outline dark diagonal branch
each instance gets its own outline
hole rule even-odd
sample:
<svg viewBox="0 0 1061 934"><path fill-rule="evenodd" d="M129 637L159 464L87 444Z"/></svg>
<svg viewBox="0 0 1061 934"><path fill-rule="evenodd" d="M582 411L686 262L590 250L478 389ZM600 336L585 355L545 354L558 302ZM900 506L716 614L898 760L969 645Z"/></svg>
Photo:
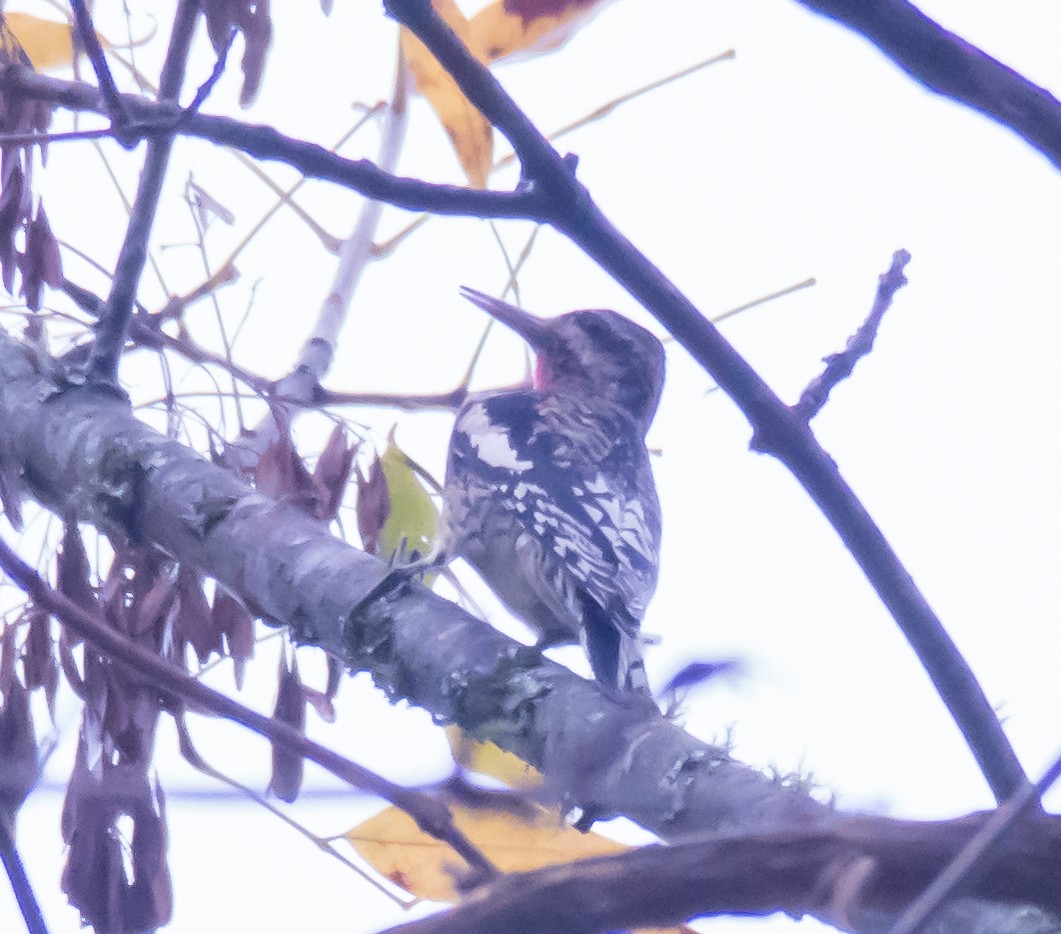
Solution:
<svg viewBox="0 0 1061 934"><path fill-rule="evenodd" d="M479 64L425 0L387 0L388 11L411 28L448 69L467 96L510 139L522 163L527 186L546 192L553 213L548 222L566 235L661 322L736 403L753 427L753 449L774 455L787 466L829 520L904 633L957 724L997 800L1003 801L1029 782L992 707L964 659L882 533L804 421L786 405L689 300L608 219L574 177L571 160L562 158L533 126L490 73Z"/></svg>
<svg viewBox="0 0 1061 934"><path fill-rule="evenodd" d="M106 104L116 131L116 135L120 135L121 128L129 121L123 101L107 63L103 48L96 32L85 0L71 0L71 7L77 28L78 38L94 70L101 93Z"/></svg>
<svg viewBox="0 0 1061 934"><path fill-rule="evenodd" d="M25 564L6 543L0 540L0 568L40 607L55 615L71 633L90 642L110 658L117 660L154 687L175 697L238 723L289 751L309 759L353 786L378 796L407 812L425 832L452 846L482 880L496 873L491 864L453 824L448 809L436 799L422 793L399 786L306 737L288 724L258 713L202 683L121 634L102 619L88 612L46 584L29 565Z"/></svg>
<svg viewBox="0 0 1061 934"><path fill-rule="evenodd" d="M924 928L947 901L959 893L966 894L989 868L998 871L998 861L1004 857L1006 835L1014 832L1019 821L1037 808L1042 797L1061 777L1061 757L1059 757L1036 784L1023 789L990 815L976 834L912 903L891 929L889 934L916 934Z"/></svg>
<svg viewBox="0 0 1061 934"><path fill-rule="evenodd" d="M138 139L171 134L178 128L180 135L203 139L239 150L254 158L288 164L310 179L329 181L400 208L437 214L546 221L548 214L543 194L529 189L501 192L430 183L385 173L369 161L346 159L319 145L285 136L271 127L247 124L227 118L186 112L173 105L153 102L131 94L122 96L132 120L123 132ZM46 101L75 112L108 113L99 91L88 84L51 78L18 65L0 71L0 88L5 94Z"/></svg>
<svg viewBox="0 0 1061 934"><path fill-rule="evenodd" d="M126 340L138 285L147 259L148 245L174 137L167 133L150 140L125 236L116 264L112 286L87 365L88 379L116 384L118 366ZM161 77L159 95L163 102L175 103L183 82L186 62L199 11L199 0L180 0ZM129 124L125 119L122 130Z"/></svg>
<svg viewBox="0 0 1061 934"><path fill-rule="evenodd" d="M25 925L27 934L48 934L48 929L11 831L0 818L0 862L2 862Z"/></svg>
<svg viewBox="0 0 1061 934"><path fill-rule="evenodd" d="M978 111L1010 129L1042 153L1057 167L1061 167L1061 103L1051 94L957 35L946 30L906 0L797 0L805 7L837 21L866 37L913 78L930 89Z"/></svg>
<svg viewBox="0 0 1061 934"><path fill-rule="evenodd" d="M947 822L916 822L867 817L846 818L829 826L753 834L722 834L666 847L647 846L618 855L586 860L503 877L449 911L390 929L389 934L464 934L470 932L597 934L602 931L676 925L700 915L736 914L764 916L780 910L797 917L809 914L843 930L863 934L882 931L882 921L917 894L991 817L979 814ZM996 872L979 879L971 893L983 899L1061 911L1061 865L1048 854L1061 843L1061 818L1043 817L1019 823L997 854ZM976 927L981 931L1005 928Z"/></svg>
<svg viewBox="0 0 1061 934"><path fill-rule="evenodd" d="M910 254L905 250L899 250L894 254L891 266L887 272L881 275L875 300L868 316L862 325L849 339L844 351L829 356L824 359L826 366L822 373L807 386L793 410L805 421L810 421L825 405L832 390L838 383L850 376L858 360L871 352L881 320L890 306L896 291L908 282L902 272L910 259Z"/></svg>

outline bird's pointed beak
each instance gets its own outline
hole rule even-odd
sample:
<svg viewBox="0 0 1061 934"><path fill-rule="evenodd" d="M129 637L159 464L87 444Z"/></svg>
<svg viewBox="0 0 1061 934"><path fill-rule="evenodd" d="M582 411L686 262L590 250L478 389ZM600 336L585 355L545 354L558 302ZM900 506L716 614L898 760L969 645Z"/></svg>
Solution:
<svg viewBox="0 0 1061 934"><path fill-rule="evenodd" d="M511 328L523 337L535 349L543 348L550 340L550 331L545 320L538 318L518 307L507 303L465 286L460 289L461 295L486 312L492 317Z"/></svg>

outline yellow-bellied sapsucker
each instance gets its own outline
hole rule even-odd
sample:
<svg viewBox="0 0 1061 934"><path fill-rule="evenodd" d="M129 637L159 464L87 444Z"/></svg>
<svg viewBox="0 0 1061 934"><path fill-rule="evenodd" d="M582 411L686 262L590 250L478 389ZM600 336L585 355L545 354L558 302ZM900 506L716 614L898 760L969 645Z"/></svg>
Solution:
<svg viewBox="0 0 1061 934"><path fill-rule="evenodd" d="M657 582L661 514L644 439L659 402L664 376L664 351L660 342L646 330L610 310L577 310L552 319L539 319L518 308L466 288L463 295L521 335L536 352L536 371L532 387L471 394L458 412L449 447L440 538L449 557L465 557L515 615L539 634L539 645L582 641L597 680L618 690L648 691L640 647L639 626Z"/></svg>

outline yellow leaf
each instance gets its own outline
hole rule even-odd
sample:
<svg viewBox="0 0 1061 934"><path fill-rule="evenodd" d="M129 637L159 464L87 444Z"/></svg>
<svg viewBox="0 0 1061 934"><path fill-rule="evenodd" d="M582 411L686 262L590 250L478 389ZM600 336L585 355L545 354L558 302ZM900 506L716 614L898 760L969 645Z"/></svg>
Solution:
<svg viewBox="0 0 1061 934"><path fill-rule="evenodd" d="M400 561L409 562L415 551L417 557L427 556L433 551L437 533L438 511L434 502L419 479L406 454L397 446L392 437L379 462L386 481L390 507L390 511L379 535L377 555L386 562L396 555Z"/></svg>
<svg viewBox="0 0 1061 934"><path fill-rule="evenodd" d="M593 833L582 833L564 824L559 812L528 804L523 815L504 809L473 808L449 803L456 827L502 872L528 872L548 866L625 852L629 847ZM392 805L344 835L363 859L390 881L419 898L443 902L459 901L455 873L464 865L447 845L423 833L405 812ZM655 929L638 929L639 934L694 934L684 925L677 928Z"/></svg>
<svg viewBox="0 0 1061 934"><path fill-rule="evenodd" d="M493 743L476 740L455 725L450 725L445 730L455 760L467 770L498 779L513 788L526 789L540 787L543 781L541 773L517 756L502 749Z"/></svg>
<svg viewBox="0 0 1061 934"><path fill-rule="evenodd" d="M10 40L12 36L28 58L31 64L38 72L72 66L73 60L72 28L71 24L41 19L24 13L3 13L0 28L0 46L10 62Z"/></svg>
<svg viewBox="0 0 1061 934"><path fill-rule="evenodd" d="M626 846L592 833L583 833L563 824L559 813L533 806L533 812L525 818L507 810L482 809L450 804L456 827L503 872L523 872L591 857L616 854L628 850ZM459 899L453 872L463 867L460 858L445 844L423 833L406 813L392 806L344 834L360 855L378 872L415 896L436 901L451 902Z"/></svg>
<svg viewBox="0 0 1061 934"><path fill-rule="evenodd" d="M404 26L401 31L401 47L418 89L427 98L449 136L470 184L477 188L485 188L493 157L493 128L486 119L463 94L454 80L420 41ZM453 0L432 0L435 10L465 43L476 57L481 59L476 47L470 41L468 20L460 11Z"/></svg>
<svg viewBox="0 0 1061 934"><path fill-rule="evenodd" d="M525 18L518 13L507 12L503 0L496 0L472 16L469 25L470 47L482 50L481 60L490 64L519 52L539 54L551 51L564 43L575 31L586 23L604 4L595 0L574 0L566 4L549 4L560 11L546 15Z"/></svg>

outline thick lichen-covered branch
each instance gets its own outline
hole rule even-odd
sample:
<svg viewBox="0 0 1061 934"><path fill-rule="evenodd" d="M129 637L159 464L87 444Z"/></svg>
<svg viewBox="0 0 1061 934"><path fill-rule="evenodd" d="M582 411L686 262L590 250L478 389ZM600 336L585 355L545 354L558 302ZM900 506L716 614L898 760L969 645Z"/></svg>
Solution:
<svg viewBox="0 0 1061 934"><path fill-rule="evenodd" d="M544 771L552 790L597 816L623 813L666 838L675 839L705 830L818 822L830 812L799 788L775 781L731 759L726 750L697 740L660 715L630 707L418 585L382 600L360 619L350 615L388 570L381 562L339 540L294 505L272 501L229 472L135 420L126 401L115 392L57 384L47 376L55 367L0 332L1 426L28 492L49 508L156 547L211 576L267 621L288 626L295 641L320 645L350 668L370 671L378 685L483 739L490 739Z"/></svg>

